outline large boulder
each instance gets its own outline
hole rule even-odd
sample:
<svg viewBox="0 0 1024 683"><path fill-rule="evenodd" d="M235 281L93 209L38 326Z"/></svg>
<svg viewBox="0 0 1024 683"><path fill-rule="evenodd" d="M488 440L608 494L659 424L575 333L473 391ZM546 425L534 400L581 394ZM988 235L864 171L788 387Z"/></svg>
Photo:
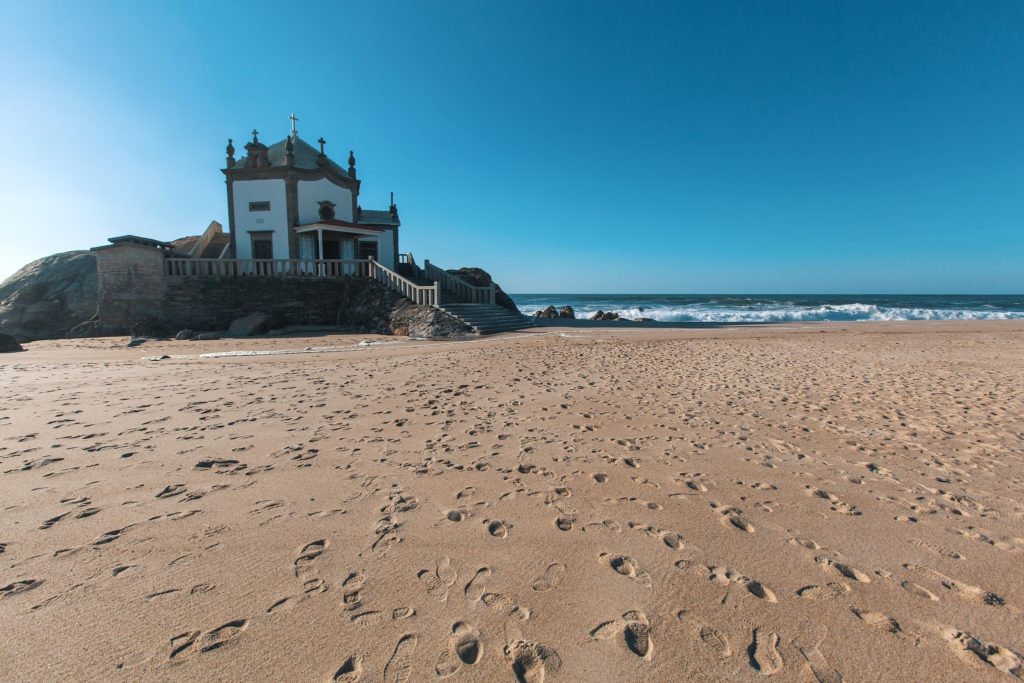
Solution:
<svg viewBox="0 0 1024 683"><path fill-rule="evenodd" d="M26 265L0 285L0 332L8 334L22 341L64 337L75 327L93 318L98 310L96 257L91 251L70 251L41 258Z"/></svg>
<svg viewBox="0 0 1024 683"><path fill-rule="evenodd" d="M534 317L543 318L554 318L559 317L558 312L553 305L548 305L545 309L536 311L534 314Z"/></svg>
<svg viewBox="0 0 1024 683"><path fill-rule="evenodd" d="M270 315L260 312L256 312L237 319L233 320L228 329L228 336L233 337L246 337L267 332L272 326L272 319Z"/></svg>
<svg viewBox="0 0 1024 683"><path fill-rule="evenodd" d="M460 278L472 285L480 287L485 286L489 286L493 281L489 273L480 268L470 267L459 268L461 269L449 270L447 272ZM496 304L516 313L520 313L519 308L511 298L496 283L496 289L495 302Z"/></svg>
<svg viewBox="0 0 1024 683"><path fill-rule="evenodd" d="M598 311L592 315L590 319L595 320L606 321L617 320L621 317L617 314L619 313L611 312Z"/></svg>
<svg viewBox="0 0 1024 683"><path fill-rule="evenodd" d="M567 305L560 308L558 312L558 317L562 318L575 319L575 312L572 306Z"/></svg>
<svg viewBox="0 0 1024 683"><path fill-rule="evenodd" d="M6 353L22 351L24 350L20 343L11 335L0 333L0 353Z"/></svg>
<svg viewBox="0 0 1024 683"><path fill-rule="evenodd" d="M471 334L471 329L460 321L441 310L433 307L415 304L405 299L397 302L391 313L390 320L390 331L395 335L415 337L436 338L456 337Z"/></svg>

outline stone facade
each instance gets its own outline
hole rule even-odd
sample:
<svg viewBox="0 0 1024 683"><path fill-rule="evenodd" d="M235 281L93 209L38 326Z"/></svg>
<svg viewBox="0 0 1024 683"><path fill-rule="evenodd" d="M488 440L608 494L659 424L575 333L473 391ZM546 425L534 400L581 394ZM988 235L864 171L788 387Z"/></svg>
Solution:
<svg viewBox="0 0 1024 683"><path fill-rule="evenodd" d="M82 333L93 335L137 334L155 336L172 336L180 329L226 331L234 320L255 313L269 315L268 327L276 328L294 325L329 326L355 332L448 336L469 332L463 324L439 310L410 303L380 283L364 277L315 278L259 277L171 277L164 274L165 253L157 248L132 244L118 244L96 250L98 277L98 321Z"/></svg>

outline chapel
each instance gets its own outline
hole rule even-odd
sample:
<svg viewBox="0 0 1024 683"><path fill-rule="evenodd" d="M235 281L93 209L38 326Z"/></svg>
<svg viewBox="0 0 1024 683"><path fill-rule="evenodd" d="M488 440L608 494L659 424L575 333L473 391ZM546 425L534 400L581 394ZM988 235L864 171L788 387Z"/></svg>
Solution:
<svg viewBox="0 0 1024 683"><path fill-rule="evenodd" d="M226 177L230 247L231 254L237 259L374 259L387 268L395 269L398 250L399 215L393 197L387 210L363 209L359 202L361 180L357 177L355 154L349 150L346 167L339 165L325 152L326 142L321 136L315 147L299 137L296 117L292 114L290 135L268 146L259 140L258 130L252 130L252 140L244 145L245 156L236 159L233 141L228 139L226 164L222 171Z"/></svg>

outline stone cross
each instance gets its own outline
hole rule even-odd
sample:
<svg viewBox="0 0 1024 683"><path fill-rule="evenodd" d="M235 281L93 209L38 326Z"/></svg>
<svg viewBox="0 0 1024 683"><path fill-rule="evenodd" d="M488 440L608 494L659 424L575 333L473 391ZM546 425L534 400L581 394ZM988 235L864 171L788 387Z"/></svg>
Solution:
<svg viewBox="0 0 1024 683"><path fill-rule="evenodd" d="M291 133L293 136L297 136L297 129L296 124L299 119L293 112L289 118L291 121Z"/></svg>
<svg viewBox="0 0 1024 683"><path fill-rule="evenodd" d="M253 137L253 141L254 143L258 142L258 130L254 129L252 132Z"/></svg>
<svg viewBox="0 0 1024 683"><path fill-rule="evenodd" d="M320 138L319 138L318 142L320 146L320 155L324 155L324 146L326 142L322 137Z"/></svg>

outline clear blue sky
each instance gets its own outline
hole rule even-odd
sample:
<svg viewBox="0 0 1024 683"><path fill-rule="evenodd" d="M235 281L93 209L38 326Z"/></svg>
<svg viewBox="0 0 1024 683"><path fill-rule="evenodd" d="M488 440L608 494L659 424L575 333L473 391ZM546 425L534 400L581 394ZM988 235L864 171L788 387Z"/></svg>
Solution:
<svg viewBox="0 0 1024 683"><path fill-rule="evenodd" d="M4 160L0 167L0 279L39 255L102 244L108 236L132 233L168 239L201 231L212 218L227 224L222 168L227 137L241 143L255 126L267 142L283 138L294 110L304 139L327 138L329 154L342 161L350 148L357 152L365 208L384 208L393 189L402 214L401 248L446 267L482 265L512 292L1020 293L1024 284L1024 2L711 1L697 3L565 2L33 2L0 4L0 113Z"/></svg>

